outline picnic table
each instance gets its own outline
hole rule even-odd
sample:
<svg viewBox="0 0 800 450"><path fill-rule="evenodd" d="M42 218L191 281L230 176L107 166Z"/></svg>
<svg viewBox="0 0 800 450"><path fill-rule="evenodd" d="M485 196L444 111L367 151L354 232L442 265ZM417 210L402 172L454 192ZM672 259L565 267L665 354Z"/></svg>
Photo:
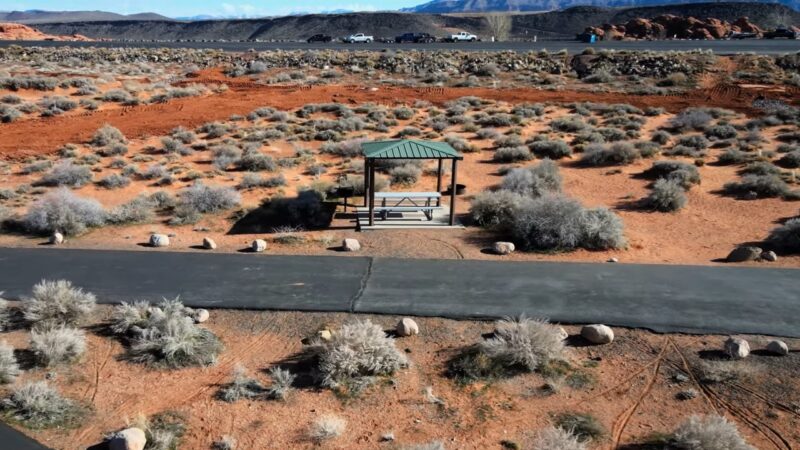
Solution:
<svg viewBox="0 0 800 450"><path fill-rule="evenodd" d="M380 212L382 221L387 219L389 212L412 212L419 211L423 213L428 220L433 220L433 211L437 209L441 209L441 194L438 192L375 192L375 199L380 200L380 206L375 206L374 210Z"/></svg>

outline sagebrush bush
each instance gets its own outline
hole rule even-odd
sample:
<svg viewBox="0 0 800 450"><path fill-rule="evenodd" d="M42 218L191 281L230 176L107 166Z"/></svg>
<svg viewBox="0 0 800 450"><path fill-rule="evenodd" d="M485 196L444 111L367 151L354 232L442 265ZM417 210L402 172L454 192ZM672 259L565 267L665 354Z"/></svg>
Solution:
<svg viewBox="0 0 800 450"><path fill-rule="evenodd" d="M285 400L291 394L296 376L287 370L278 367L274 367L269 370L269 374L272 379L272 383L267 390L267 397L271 399L280 400Z"/></svg>
<svg viewBox="0 0 800 450"><path fill-rule="evenodd" d="M92 293L84 291L80 288L73 287L71 282L66 280L49 281L45 279L33 287L32 297L26 297L22 299L22 310L25 319L36 326L45 328L53 326L72 325L77 325L86 320L93 311L96 305L96 297Z"/></svg>
<svg viewBox="0 0 800 450"><path fill-rule="evenodd" d="M681 112L670 121L671 127L678 130L704 130L708 124L712 121L713 117L706 111L698 108L689 108Z"/></svg>
<svg viewBox="0 0 800 450"><path fill-rule="evenodd" d="M36 184L44 186L66 186L75 188L84 186L92 181L93 175L91 170L88 166L75 165L70 160L57 165L47 174L42 177Z"/></svg>
<svg viewBox="0 0 800 450"><path fill-rule="evenodd" d="M273 158L260 152L257 147L247 147L239 159L234 163L239 170L254 172L265 171L272 171L276 170L277 166Z"/></svg>
<svg viewBox="0 0 800 450"><path fill-rule="evenodd" d="M394 167L389 170L389 174L392 184L411 185L418 181L422 174L422 170L419 166L412 164L407 164L400 166Z"/></svg>
<svg viewBox="0 0 800 450"><path fill-rule="evenodd" d="M592 250L599 250L624 248L626 244L624 237L624 225L620 217L607 208L600 207L585 210L582 218L583 238L581 243L581 247Z"/></svg>
<svg viewBox="0 0 800 450"><path fill-rule="evenodd" d="M473 219L481 226L488 228L500 229L509 227L515 214L525 197L519 194L504 189L497 191L484 191L476 195L471 203L470 214Z"/></svg>
<svg viewBox="0 0 800 450"><path fill-rule="evenodd" d="M158 366L177 368L192 366L207 366L215 363L218 355L222 350L222 344L216 335L209 330L194 324L192 311L184 306L179 300L163 300L158 306L150 306L145 303L123 304L117 307L112 315L111 329L116 333L125 335L129 339L128 358L133 361Z"/></svg>
<svg viewBox="0 0 800 450"><path fill-rule="evenodd" d="M152 222L155 218L155 210L156 204L154 200L143 195L139 195L130 201L116 207L107 214L107 222L116 225L133 224L139 224Z"/></svg>
<svg viewBox="0 0 800 450"><path fill-rule="evenodd" d="M539 431L534 438L531 444L531 450L587 450L586 444L578 439L570 430L566 430L556 427L550 426Z"/></svg>
<svg viewBox="0 0 800 450"><path fill-rule="evenodd" d="M531 167L511 169L504 177L502 183L502 189L507 190L522 195L532 197L538 197L547 193L561 192L562 179L557 166L553 161L546 159L540 163Z"/></svg>
<svg viewBox="0 0 800 450"><path fill-rule="evenodd" d="M690 417L677 428L672 436L673 445L683 450L755 450L755 448L749 445L740 434L735 424L718 415L695 416Z"/></svg>
<svg viewBox="0 0 800 450"><path fill-rule="evenodd" d="M221 186L217 187L207 186L199 182L192 186L183 190L179 195L179 201L178 206L182 206L201 213L214 213L230 209L238 205L241 198L234 188Z"/></svg>
<svg viewBox="0 0 800 450"><path fill-rule="evenodd" d="M488 358L508 369L518 368L530 372L535 371L552 360L563 359L565 347L559 328L545 320L536 320L521 316L518 320L507 319L496 322L494 335L478 344L479 351Z"/></svg>
<svg viewBox="0 0 800 450"><path fill-rule="evenodd" d="M767 240L772 245L779 251L790 253L796 253L800 252L800 218L793 218L772 230Z"/></svg>
<svg viewBox="0 0 800 450"><path fill-rule="evenodd" d="M558 415L555 419L556 425L563 430L567 431L576 437L580 442L595 441L603 437L607 433L602 424L593 416L588 414L567 412Z"/></svg>
<svg viewBox="0 0 800 450"><path fill-rule="evenodd" d="M699 184L701 180L699 172L696 166L694 165L679 161L664 160L654 162L652 166L644 172L644 175L650 178L664 178L677 181L684 189L689 189L692 185Z"/></svg>
<svg viewBox="0 0 800 450"><path fill-rule="evenodd" d="M86 351L85 335L83 331L75 328L62 326L58 326L37 330L35 329L31 331L30 347L38 363L46 367L76 362Z"/></svg>
<svg viewBox="0 0 800 450"><path fill-rule="evenodd" d="M582 164L594 166L619 165L624 165L632 163L641 156L638 150L631 144L627 142L618 142L610 145L592 144L585 149L581 159Z"/></svg>
<svg viewBox="0 0 800 450"><path fill-rule="evenodd" d="M780 165L787 168L800 168L800 150L796 150L791 152L786 153L776 162Z"/></svg>
<svg viewBox="0 0 800 450"><path fill-rule="evenodd" d="M555 119L550 122L550 126L553 130L557 131L566 132L577 132L586 129L589 125L580 118L580 116L569 116L561 118Z"/></svg>
<svg viewBox="0 0 800 450"><path fill-rule="evenodd" d="M522 161L527 161L533 158L533 156L528 147L524 146L517 146L515 147L501 147L495 150L493 157L493 161L503 163L510 163Z"/></svg>
<svg viewBox="0 0 800 450"><path fill-rule="evenodd" d="M117 174L111 174L99 180L97 183L100 186L107 189L116 189L128 186L131 182L130 178L123 175Z"/></svg>
<svg viewBox="0 0 800 450"><path fill-rule="evenodd" d="M5 330L11 325L12 319L12 312L9 306L8 301L2 298L4 292L0 291L0 332Z"/></svg>
<svg viewBox="0 0 800 450"><path fill-rule="evenodd" d="M45 381L29 382L13 389L8 397L2 400L2 408L10 418L32 429L42 429L67 424L80 416L81 411L78 405L74 402L61 396L59 392Z"/></svg>
<svg viewBox="0 0 800 450"><path fill-rule="evenodd" d="M750 174L741 178L742 181L725 183L724 187L725 191L732 195L743 196L768 197L776 197L788 195L791 192L788 186L778 175L754 175Z"/></svg>
<svg viewBox="0 0 800 450"><path fill-rule="evenodd" d="M314 442L319 443L338 437L343 434L346 428L346 421L338 416L327 415L319 418L312 422L308 432L310 437Z"/></svg>
<svg viewBox="0 0 800 450"><path fill-rule="evenodd" d="M541 158L545 158L558 159L572 155L572 150L568 144L561 140L543 140L539 141L536 141L529 144L529 149L537 156Z"/></svg>
<svg viewBox="0 0 800 450"><path fill-rule="evenodd" d="M21 373L19 365L14 355L14 349L7 342L3 341L0 344L0 384L10 384L14 382L19 374Z"/></svg>
<svg viewBox="0 0 800 450"><path fill-rule="evenodd" d="M219 391L217 395L221 400L228 402L235 402L242 399L251 399L259 396L265 391L261 383L249 376L245 367L237 363L233 370L232 381L228 384L224 385Z"/></svg>
<svg viewBox="0 0 800 450"><path fill-rule="evenodd" d="M99 147L104 147L116 143L125 143L126 139L123 133L118 129L110 125L106 124L96 131L89 144Z"/></svg>
<svg viewBox="0 0 800 450"><path fill-rule="evenodd" d="M409 364L405 355L397 349L393 339L385 334L382 328L368 320L343 325L341 329L335 333L330 341L316 341L309 347L309 351L316 360L321 384L326 387L347 389L357 391L361 384L368 383L372 377L390 375Z"/></svg>
<svg viewBox="0 0 800 450"><path fill-rule="evenodd" d="M729 148L719 155L718 159L718 163L724 165L741 164L746 162L750 160L750 156L746 153L736 148Z"/></svg>
<svg viewBox="0 0 800 450"><path fill-rule="evenodd" d="M660 178L654 184L651 192L646 199L646 203L651 207L659 211L666 212L676 211L682 209L687 204L687 198L683 187L678 180L671 179Z"/></svg>

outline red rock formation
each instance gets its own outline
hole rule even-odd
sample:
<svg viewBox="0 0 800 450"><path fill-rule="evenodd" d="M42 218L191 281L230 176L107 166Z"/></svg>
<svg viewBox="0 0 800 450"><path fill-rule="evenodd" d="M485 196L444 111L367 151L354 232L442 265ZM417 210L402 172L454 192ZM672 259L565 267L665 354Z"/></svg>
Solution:
<svg viewBox="0 0 800 450"><path fill-rule="evenodd" d="M667 14L655 17L651 19L637 18L629 20L626 24L622 25L605 24L601 27L588 27L584 32L596 34L600 39L611 40L634 39L703 39L707 40L722 39L734 32L756 33L759 37L763 34L762 29L751 23L745 16L731 23L715 18L698 19L693 17L683 17Z"/></svg>
<svg viewBox="0 0 800 450"><path fill-rule="evenodd" d="M45 34L35 29L25 25L14 23L0 23L0 40L24 40L37 41L41 40L46 41L93 41L90 38L77 34L70 36L58 36Z"/></svg>

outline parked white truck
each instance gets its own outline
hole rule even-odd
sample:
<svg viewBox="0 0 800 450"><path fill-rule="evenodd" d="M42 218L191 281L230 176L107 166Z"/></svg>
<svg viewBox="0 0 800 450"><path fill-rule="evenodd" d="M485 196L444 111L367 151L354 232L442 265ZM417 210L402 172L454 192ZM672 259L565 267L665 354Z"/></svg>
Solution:
<svg viewBox="0 0 800 450"><path fill-rule="evenodd" d="M358 33L348 36L345 40L345 42L350 43L372 43L374 40L373 36L368 36L363 33Z"/></svg>
<svg viewBox="0 0 800 450"><path fill-rule="evenodd" d="M476 35L463 31L453 34L446 38L446 41L451 42L474 42L478 40L478 38Z"/></svg>

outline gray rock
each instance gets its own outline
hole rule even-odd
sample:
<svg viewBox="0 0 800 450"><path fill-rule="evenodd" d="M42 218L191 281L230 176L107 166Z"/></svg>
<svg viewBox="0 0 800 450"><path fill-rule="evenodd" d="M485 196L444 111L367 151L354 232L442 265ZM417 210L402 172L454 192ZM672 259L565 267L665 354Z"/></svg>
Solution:
<svg viewBox="0 0 800 450"><path fill-rule="evenodd" d="M151 234L149 241L149 245L152 247L168 247L170 244L170 240L168 236L163 234Z"/></svg>
<svg viewBox="0 0 800 450"><path fill-rule="evenodd" d="M777 254L773 251L765 251L767 252L763 252L760 256L762 260L770 262L776 262L778 258Z"/></svg>
<svg viewBox="0 0 800 450"><path fill-rule="evenodd" d="M263 252L267 249L267 242L261 239L257 239L252 242L251 246L251 250L254 252L258 253Z"/></svg>
<svg viewBox="0 0 800 450"><path fill-rule="evenodd" d="M388 433L381 434L380 441L385 442L390 442L395 440L395 436L394 433L390 433L392 432Z"/></svg>
<svg viewBox="0 0 800 450"><path fill-rule="evenodd" d="M492 248L493 252L498 255L507 255L513 253L515 250L515 244L510 242L504 242L495 242Z"/></svg>
<svg viewBox="0 0 800 450"><path fill-rule="evenodd" d="M730 357L734 359L742 359L747 357L750 353L750 348L749 343L745 340L741 338L730 337L725 341L724 346L724 350L726 354Z"/></svg>
<svg viewBox="0 0 800 450"><path fill-rule="evenodd" d="M789 354L789 350L788 346L784 341L778 340L772 340L766 345L766 350L771 353L778 355L785 356Z"/></svg>
<svg viewBox="0 0 800 450"><path fill-rule="evenodd" d="M195 310L193 315L194 317L194 321L197 323L203 323L207 321L210 317L210 314L208 310L204 309L199 309Z"/></svg>
<svg viewBox="0 0 800 450"><path fill-rule="evenodd" d="M343 239L342 248L343 250L349 252L355 252L361 250L361 245L359 241L351 238Z"/></svg>
<svg viewBox="0 0 800 450"><path fill-rule="evenodd" d="M406 317L399 321L396 327L396 331L399 336L405 337L419 334L419 328L417 324L413 319Z"/></svg>
<svg viewBox="0 0 800 450"><path fill-rule="evenodd" d="M742 246L736 248L727 256L726 261L729 262L740 262L753 261L758 260L762 253L762 249L758 247L750 246Z"/></svg>
<svg viewBox="0 0 800 450"><path fill-rule="evenodd" d="M108 442L108 446L109 450L144 450L147 441L145 432L139 428L131 427L133 428L128 428L114 434Z"/></svg>
<svg viewBox="0 0 800 450"><path fill-rule="evenodd" d="M593 324L582 327L581 332L581 336L593 344L608 344L614 341L614 332L610 327L600 324Z"/></svg>
<svg viewBox="0 0 800 450"><path fill-rule="evenodd" d="M210 250L214 250L218 247L217 246L216 242L212 239L208 237L204 237L202 245L204 249Z"/></svg>
<svg viewBox="0 0 800 450"><path fill-rule="evenodd" d="M50 237L49 242L52 245L59 245L63 243L64 241L64 237L62 233L58 232L54 232Z"/></svg>

